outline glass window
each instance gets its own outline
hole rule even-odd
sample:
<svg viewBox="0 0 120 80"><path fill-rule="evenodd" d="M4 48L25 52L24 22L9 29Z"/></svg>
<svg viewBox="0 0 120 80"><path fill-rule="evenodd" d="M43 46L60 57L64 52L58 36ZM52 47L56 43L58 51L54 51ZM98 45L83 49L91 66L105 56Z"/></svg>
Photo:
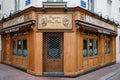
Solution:
<svg viewBox="0 0 120 80"><path fill-rule="evenodd" d="M89 39L89 56L93 56L93 39Z"/></svg>
<svg viewBox="0 0 120 80"><path fill-rule="evenodd" d="M63 0L56 0L56 2L63 2Z"/></svg>
<svg viewBox="0 0 120 80"><path fill-rule="evenodd" d="M110 53L110 40L105 40L105 53L108 54Z"/></svg>
<svg viewBox="0 0 120 80"><path fill-rule="evenodd" d="M60 58L60 37L56 36L51 36L50 38L49 36L48 43L48 53L47 54L48 58Z"/></svg>
<svg viewBox="0 0 120 80"><path fill-rule="evenodd" d="M98 55L98 40L96 39L84 39L83 42L83 57L93 56L94 55Z"/></svg>
<svg viewBox="0 0 120 80"><path fill-rule="evenodd" d="M17 55L16 43L16 40L13 40L13 55Z"/></svg>
<svg viewBox="0 0 120 80"><path fill-rule="evenodd" d="M104 50L105 48L105 53L107 53L107 40L105 40L105 47Z"/></svg>
<svg viewBox="0 0 120 80"><path fill-rule="evenodd" d="M22 40L18 40L18 47L17 45L18 49L18 56L22 56Z"/></svg>
<svg viewBox="0 0 120 80"><path fill-rule="evenodd" d="M88 10L94 11L94 0L88 0Z"/></svg>
<svg viewBox="0 0 120 80"><path fill-rule="evenodd" d="M20 3L20 0L15 0L15 11L18 11L19 9L20 4L19 6Z"/></svg>
<svg viewBox="0 0 120 80"><path fill-rule="evenodd" d="M27 40L25 38L23 41L23 56L26 57L27 57Z"/></svg>
<svg viewBox="0 0 120 80"><path fill-rule="evenodd" d="M83 41L83 57L87 57L88 55L87 47L88 43L87 41L89 40L85 39Z"/></svg>
<svg viewBox="0 0 120 80"><path fill-rule="evenodd" d="M110 53L110 40L108 40L107 43L108 44L107 49L107 53Z"/></svg>
<svg viewBox="0 0 120 80"><path fill-rule="evenodd" d="M30 0L26 0L25 3L26 6L30 4L31 3Z"/></svg>
<svg viewBox="0 0 120 80"><path fill-rule="evenodd" d="M47 2L54 2L54 0L47 0Z"/></svg>
<svg viewBox="0 0 120 80"><path fill-rule="evenodd" d="M0 11L1 9L1 3L0 5Z"/></svg>
<svg viewBox="0 0 120 80"><path fill-rule="evenodd" d="M98 40L96 38L94 41L94 55L97 55L98 53Z"/></svg>
<svg viewBox="0 0 120 80"><path fill-rule="evenodd" d="M63 2L63 0L47 0L47 2Z"/></svg>

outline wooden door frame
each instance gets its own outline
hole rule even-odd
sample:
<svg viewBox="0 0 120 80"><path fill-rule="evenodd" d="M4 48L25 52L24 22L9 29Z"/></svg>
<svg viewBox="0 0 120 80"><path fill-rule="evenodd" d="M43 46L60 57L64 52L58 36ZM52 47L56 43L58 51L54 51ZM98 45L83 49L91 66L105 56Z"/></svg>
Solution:
<svg viewBox="0 0 120 80"><path fill-rule="evenodd" d="M63 49L64 51L63 45L64 47L64 42L63 38L64 38L63 32L50 32L50 34L46 32L44 32L43 35L43 75L53 74L54 75L63 75L64 69L64 52ZM62 72L45 72L44 69L44 65L45 67L44 63L44 59L45 55L44 57L45 53L44 55L45 51L46 50L48 50L44 47L47 47L47 43L44 43L45 38L49 36L60 36L60 45L61 49L60 47L61 51L60 57L62 57ZM56 34L55 35L55 33L56 33ZM57 35L57 33L58 33L58 34ZM48 35L47 36L47 34L48 34ZM61 43L61 41L62 41L62 42Z"/></svg>

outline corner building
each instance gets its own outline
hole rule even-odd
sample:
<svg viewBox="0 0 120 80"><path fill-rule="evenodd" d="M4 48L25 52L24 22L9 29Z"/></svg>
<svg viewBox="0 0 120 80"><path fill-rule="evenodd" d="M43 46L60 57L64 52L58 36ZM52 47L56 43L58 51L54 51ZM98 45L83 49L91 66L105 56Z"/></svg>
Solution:
<svg viewBox="0 0 120 80"><path fill-rule="evenodd" d="M117 26L116 24L106 20L106 19L102 18L99 16L90 12L79 7L68 8L68 12L64 12L64 8L48 8L47 7L46 12L41 12L41 8L29 7L31 8L26 9L7 18L1 21L0 22L0 33L2 36L2 62L13 66L24 69L29 73L36 75L46 75L61 76L74 76L76 75L92 69L106 65L115 62L116 56L116 47Z"/></svg>

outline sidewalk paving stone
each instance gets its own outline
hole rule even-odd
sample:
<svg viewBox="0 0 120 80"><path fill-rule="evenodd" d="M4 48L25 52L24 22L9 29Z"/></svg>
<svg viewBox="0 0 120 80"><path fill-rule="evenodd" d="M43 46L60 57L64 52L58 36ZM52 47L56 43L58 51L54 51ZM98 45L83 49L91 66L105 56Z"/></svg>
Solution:
<svg viewBox="0 0 120 80"><path fill-rule="evenodd" d="M20 70L4 64L0 64L0 80L120 80L120 64L115 64L99 69L95 71L91 72L90 73L75 77L76 78L64 77L51 77L37 76L32 75L27 73Z"/></svg>

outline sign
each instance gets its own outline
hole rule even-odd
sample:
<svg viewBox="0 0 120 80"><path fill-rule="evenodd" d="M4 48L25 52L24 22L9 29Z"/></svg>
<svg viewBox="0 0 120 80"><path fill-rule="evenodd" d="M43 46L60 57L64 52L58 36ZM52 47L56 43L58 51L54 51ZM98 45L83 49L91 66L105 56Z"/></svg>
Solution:
<svg viewBox="0 0 120 80"><path fill-rule="evenodd" d="M107 29L112 30L114 31L114 29L115 31L114 26L104 22L90 16L86 15L86 22L99 26Z"/></svg>
<svg viewBox="0 0 120 80"><path fill-rule="evenodd" d="M24 22L24 15L19 17L18 17L8 21L3 23L3 28L6 28L20 23Z"/></svg>
<svg viewBox="0 0 120 80"><path fill-rule="evenodd" d="M15 28L13 28L6 30L5 29L5 33L16 32L14 31L19 31L19 27Z"/></svg>
<svg viewBox="0 0 120 80"><path fill-rule="evenodd" d="M30 0L26 0L25 2L26 6L30 4Z"/></svg>
<svg viewBox="0 0 120 80"><path fill-rule="evenodd" d="M102 30L98 30L99 33L107 34L110 35L110 32L108 31Z"/></svg>
<svg viewBox="0 0 120 80"><path fill-rule="evenodd" d="M39 14L38 17L38 29L72 29L72 14Z"/></svg>
<svg viewBox="0 0 120 80"><path fill-rule="evenodd" d="M84 8L86 8L86 2L83 0L81 0L81 6Z"/></svg>

